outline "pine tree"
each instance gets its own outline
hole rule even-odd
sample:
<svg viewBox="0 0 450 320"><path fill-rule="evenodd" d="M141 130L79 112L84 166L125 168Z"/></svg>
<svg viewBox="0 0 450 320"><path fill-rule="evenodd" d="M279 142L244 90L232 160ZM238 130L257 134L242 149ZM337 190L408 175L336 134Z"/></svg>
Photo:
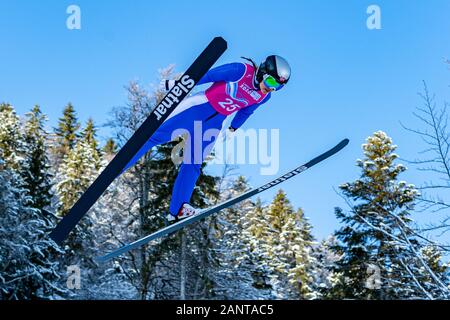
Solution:
<svg viewBox="0 0 450 320"><path fill-rule="evenodd" d="M394 152L396 148L391 139L384 132L378 131L373 136L369 137L363 147L365 159L356 161L362 172L360 178L353 182L344 184L339 187L351 205L351 211L347 212L337 207L336 214L343 224L342 228L335 233L339 242L333 249L341 257L334 271L341 274L340 280L330 293L333 298L370 299L390 299L424 297L429 298L429 293L425 292L423 279L419 271L423 264L419 253L420 249L419 243L411 225L410 212L413 208L418 192L414 186L403 181L398 181L398 176L407 169L403 165L394 163L398 157Z"/></svg>
<svg viewBox="0 0 450 320"><path fill-rule="evenodd" d="M323 299L328 297L330 291L336 284L339 280L339 275L332 271L336 268L336 263L340 257L331 249L336 246L336 239L334 236L330 236L318 244L313 246L312 257L312 264L309 273L312 279L312 298L317 299Z"/></svg>
<svg viewBox="0 0 450 320"><path fill-rule="evenodd" d="M24 179L26 189L28 190L33 202L33 207L39 209L42 213L42 210L50 205L51 201L51 190L52 186L51 181L51 176L49 172L50 166L47 154L47 148L45 142L47 133L45 132L44 125L47 118L41 111L39 106L36 105L31 112L27 114L27 120L25 124L24 135L26 152L23 166L22 175Z"/></svg>
<svg viewBox="0 0 450 320"><path fill-rule="evenodd" d="M64 161L58 173L60 180L56 187L59 198L58 215L64 216L89 186L97 176L96 161L93 150L89 144L83 141L79 141L76 145L74 149L69 152Z"/></svg>
<svg viewBox="0 0 450 320"><path fill-rule="evenodd" d="M434 246L425 246L421 248L421 254L428 267L432 270L434 274L438 276L442 281L445 284L450 288L450 265L443 262L441 252ZM431 293L432 297L442 297L442 292L433 285L429 285L434 283L434 279L430 275L428 271L422 266L420 266L418 272L424 277L421 279L425 288L424 289Z"/></svg>
<svg viewBox="0 0 450 320"><path fill-rule="evenodd" d="M81 134L81 137L88 146L92 149L92 153L94 160L96 170L100 170L101 160L101 153L98 146L98 142L96 138L96 134L97 130L95 126L92 118L89 118L86 125Z"/></svg>
<svg viewBox="0 0 450 320"><path fill-rule="evenodd" d="M116 143L113 138L109 138L106 142L103 148L103 153L108 156L110 156L115 155L118 151L118 147Z"/></svg>
<svg viewBox="0 0 450 320"><path fill-rule="evenodd" d="M44 235L47 225L41 218L38 210L30 207L31 199L27 193L27 190L22 187L23 181L16 170L4 167L4 161L0 158L0 180L0 300L7 299L52 299L65 294L65 290L58 284L59 274L58 262L52 260L52 254L61 253L57 246Z"/></svg>
<svg viewBox="0 0 450 320"><path fill-rule="evenodd" d="M9 168L17 170L22 166L23 156L25 152L23 137L20 125L20 121L13 107L8 104L0 104L0 156L5 160L3 165Z"/></svg>
<svg viewBox="0 0 450 320"><path fill-rule="evenodd" d="M96 134L97 130L94 124L93 118L89 118L84 129L82 133L82 136L86 143L88 143L93 149L97 150L98 148L98 143L96 139Z"/></svg>
<svg viewBox="0 0 450 320"><path fill-rule="evenodd" d="M57 206L57 212L58 216L62 216L66 215L73 205L97 177L96 161L93 149L84 140L79 140L73 149L68 153L59 169L57 176L56 192L59 199ZM65 265L71 265L76 264L82 267L92 267L94 264L92 259L95 257L95 253L97 249L94 245L94 236L92 228L93 224L90 212L86 217L84 217L69 236L64 257L64 261Z"/></svg>
<svg viewBox="0 0 450 320"><path fill-rule="evenodd" d="M316 297L313 287L311 275L314 256L312 256L314 242L314 238L312 235L312 227L302 209L298 209L296 213L296 219L291 219L285 228L285 232L286 236L285 240L288 241L295 259L292 267L288 271L287 275L291 286L293 287L291 296L309 299Z"/></svg>
<svg viewBox="0 0 450 320"><path fill-rule="evenodd" d="M295 211L284 192L280 189L272 203L267 207L263 207L259 201L255 204L254 209L244 216L242 236L248 249L248 254L253 266L252 275L254 287L260 289L259 293L267 298L290 299L308 299L316 297L312 283L311 273L314 260L311 256L314 239L311 233L312 228L301 209Z"/></svg>
<svg viewBox="0 0 450 320"><path fill-rule="evenodd" d="M270 280L271 268L268 263L268 259L266 259L265 244L264 242L266 233L268 226L266 220L266 214L267 208L264 207L259 197L254 205L253 211L252 209L244 216L243 223L242 237L244 238L248 249L248 254L250 262L253 266L252 275L253 282L252 286L260 291L258 292L263 295L264 298L271 299L275 297L273 288Z"/></svg>
<svg viewBox="0 0 450 320"><path fill-rule="evenodd" d="M246 216L254 209L254 205L250 200L246 200L228 209L224 210L221 214L214 218L214 232L211 236L212 240L211 243L210 254L213 258L210 268L210 274L213 281L213 297L223 299L255 299L267 297L267 289L255 286L254 274L255 270L255 266L249 251L247 239L243 232L245 228ZM242 175L229 184L222 192L222 197L221 202L241 194L250 188L247 181Z"/></svg>
<svg viewBox="0 0 450 320"><path fill-rule="evenodd" d="M45 171L45 157L36 156L39 152L28 152L39 150L38 144L33 144L31 140L33 124L37 124L30 117L23 131L14 109L9 105L1 105L0 110L0 250L0 299L29 299L38 298L43 299L55 297L65 294L65 290L58 284L59 272L59 264L52 258L61 252L55 243L49 240L48 236L49 230L53 225L51 219L43 215L39 205L47 205L45 191L48 191L47 179ZM42 197L33 198L31 181L41 184ZM34 171L39 166L34 166L38 162L43 172ZM35 141L39 141L44 137L38 135ZM44 162L35 161L39 158ZM3 156L7 156L4 161Z"/></svg>
<svg viewBox="0 0 450 320"><path fill-rule="evenodd" d="M266 214L267 226L265 232L263 245L268 263L272 270L272 282L278 298L289 299L309 298L311 293L310 282L308 275L308 269L311 263L309 259L309 253L313 239L310 233L310 226L306 221L302 221L304 217L302 210L295 211L284 193L281 189L275 197Z"/></svg>
<svg viewBox="0 0 450 320"><path fill-rule="evenodd" d="M63 111L63 117L59 119L58 126L55 130L56 140L56 144L53 149L56 161L56 165L58 166L66 156L75 146L77 142L79 134L78 133L80 126L75 110L72 104L70 102Z"/></svg>

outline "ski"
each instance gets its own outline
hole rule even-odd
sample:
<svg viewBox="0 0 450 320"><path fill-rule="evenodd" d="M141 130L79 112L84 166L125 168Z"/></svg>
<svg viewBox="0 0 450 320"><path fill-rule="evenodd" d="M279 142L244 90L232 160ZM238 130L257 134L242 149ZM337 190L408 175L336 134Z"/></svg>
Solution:
<svg viewBox="0 0 450 320"><path fill-rule="evenodd" d="M176 83L174 87L170 90L138 129L92 184L78 200L50 234L50 236L57 244L61 244L68 236L71 231L113 181L122 171L126 165L178 105L190 92L196 84L213 65L225 51L227 48L227 42L221 37L215 37Z"/></svg>
<svg viewBox="0 0 450 320"><path fill-rule="evenodd" d="M124 246L101 257L96 258L97 261L102 263L139 247L153 240L170 234L182 228L200 220L251 197L275 186L301 173L337 153L345 147L349 143L349 139L344 139L334 147L306 163L267 183L257 188L252 189L238 196L223 202L210 208L205 209L193 216L180 221L173 224L151 234L136 241Z"/></svg>

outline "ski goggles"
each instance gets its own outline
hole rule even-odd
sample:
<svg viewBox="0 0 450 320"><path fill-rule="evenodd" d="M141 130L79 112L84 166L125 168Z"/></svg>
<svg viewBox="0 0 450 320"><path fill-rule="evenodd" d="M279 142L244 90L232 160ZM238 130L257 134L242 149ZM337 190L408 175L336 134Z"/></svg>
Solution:
<svg viewBox="0 0 450 320"><path fill-rule="evenodd" d="M273 76L267 74L263 76L263 82L265 86L271 89L278 90L282 88L284 84L280 84Z"/></svg>

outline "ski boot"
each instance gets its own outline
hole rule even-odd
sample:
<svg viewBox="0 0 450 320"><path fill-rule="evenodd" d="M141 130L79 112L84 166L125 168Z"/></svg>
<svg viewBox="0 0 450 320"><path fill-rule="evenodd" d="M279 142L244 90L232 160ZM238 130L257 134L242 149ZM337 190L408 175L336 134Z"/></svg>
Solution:
<svg viewBox="0 0 450 320"><path fill-rule="evenodd" d="M193 207L188 203L184 203L181 207L179 211L177 216L171 215L173 214L168 214L167 218L169 222L170 221L178 221L192 216L198 213L198 210Z"/></svg>

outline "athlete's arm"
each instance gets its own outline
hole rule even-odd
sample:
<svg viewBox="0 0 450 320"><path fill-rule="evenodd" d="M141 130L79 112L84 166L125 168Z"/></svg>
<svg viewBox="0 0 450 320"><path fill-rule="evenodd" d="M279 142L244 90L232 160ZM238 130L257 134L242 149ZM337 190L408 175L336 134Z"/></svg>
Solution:
<svg viewBox="0 0 450 320"><path fill-rule="evenodd" d="M236 114L231 123L230 128L233 131L239 129L258 107L262 105L268 101L270 97L269 93L260 103L252 105L246 108L239 110Z"/></svg>
<svg viewBox="0 0 450 320"><path fill-rule="evenodd" d="M242 63L230 63L214 68L210 70L198 81L197 85L200 85L212 82L221 82L219 81L228 82L235 82L239 80L243 76L245 72L245 65ZM175 80L165 80L165 79L160 82L160 87L162 90L169 91L175 84Z"/></svg>
<svg viewBox="0 0 450 320"><path fill-rule="evenodd" d="M235 82L239 80L243 76L245 72L245 63L229 63L212 69L207 72L199 81L196 85L201 85L206 83L215 82Z"/></svg>

